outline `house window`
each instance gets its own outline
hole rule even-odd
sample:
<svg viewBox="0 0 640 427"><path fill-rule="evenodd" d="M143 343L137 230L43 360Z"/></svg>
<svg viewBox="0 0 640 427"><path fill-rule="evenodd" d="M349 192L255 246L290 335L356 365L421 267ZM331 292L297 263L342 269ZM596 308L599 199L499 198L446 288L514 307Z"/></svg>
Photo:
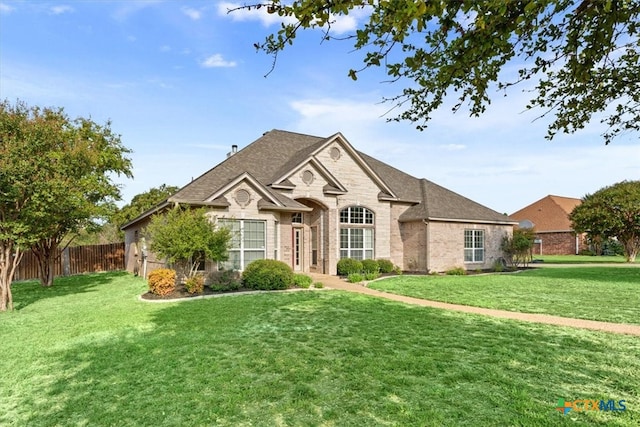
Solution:
<svg viewBox="0 0 640 427"><path fill-rule="evenodd" d="M228 261L221 263L221 266L226 269L244 270L248 264L257 259L264 259L266 254L266 230L265 221L253 220L240 220L218 219L220 226L229 228L231 235Z"/></svg>
<svg viewBox="0 0 640 427"><path fill-rule="evenodd" d="M300 212L295 212L297 213L292 213L291 218L291 222L294 224L302 224L303 222L303 214Z"/></svg>
<svg viewBox="0 0 640 427"><path fill-rule="evenodd" d="M484 230L464 230L464 261L471 263L477 263L484 262Z"/></svg>
<svg viewBox="0 0 640 427"><path fill-rule="evenodd" d="M277 260L280 258L278 256L279 252L279 231L280 233L279 225L279 221L275 221L274 224L274 230L273 234L274 240L274 259Z"/></svg>
<svg viewBox="0 0 640 427"><path fill-rule="evenodd" d="M311 248L312 256L311 265L317 266L318 262L318 227L312 227L311 230Z"/></svg>
<svg viewBox="0 0 640 427"><path fill-rule="evenodd" d="M369 259L374 259L374 237L375 233L373 212L366 208L362 207L348 207L340 211L340 223L343 225L340 229L340 258Z"/></svg>

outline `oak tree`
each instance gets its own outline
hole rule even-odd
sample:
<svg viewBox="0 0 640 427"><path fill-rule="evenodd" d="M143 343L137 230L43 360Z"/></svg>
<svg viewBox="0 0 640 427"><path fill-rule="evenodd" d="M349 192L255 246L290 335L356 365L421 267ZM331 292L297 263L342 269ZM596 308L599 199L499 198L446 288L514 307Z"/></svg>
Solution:
<svg viewBox="0 0 640 427"><path fill-rule="evenodd" d="M640 181L623 181L601 189L592 194L587 194L582 200L581 204L575 207L569 216L574 230L579 233L586 233L591 240L603 241L609 238L615 238L622 244L627 262L634 262L637 255L640 250Z"/></svg>
<svg viewBox="0 0 640 427"><path fill-rule="evenodd" d="M392 81L404 86L399 95L384 99L399 109L399 114L390 120L406 120L416 123L418 129L423 130L435 110L441 107L451 92L457 97L453 110L457 111L465 104L473 117L484 112L494 93L530 81L523 89L533 93L525 109L539 109L539 117L548 116L552 118L546 138L551 139L559 132L574 133L596 118L608 126L603 135L606 145L620 133L640 130L640 83L639 26L640 0L485 0L467 1L341 0L337 1L299 0L289 1L273 0L237 7L229 12L240 13L245 9L259 9L282 17L281 28L255 47L274 56L274 65L279 53L294 42L299 32L304 29L321 28L324 40L347 40L364 55L362 68L347 71L354 81L363 70L382 66ZM336 19L356 12L366 15L365 22L350 35L335 37L332 27Z"/></svg>

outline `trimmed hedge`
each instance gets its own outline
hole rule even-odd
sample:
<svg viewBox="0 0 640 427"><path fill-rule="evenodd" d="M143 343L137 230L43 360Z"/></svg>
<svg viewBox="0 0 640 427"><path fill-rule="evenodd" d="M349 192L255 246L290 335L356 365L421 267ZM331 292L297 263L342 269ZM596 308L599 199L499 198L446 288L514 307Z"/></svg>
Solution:
<svg viewBox="0 0 640 427"><path fill-rule="evenodd" d="M294 283L294 274L291 268L285 262L269 259L262 259L251 262L245 269L242 275L243 284L248 288L260 290L277 290L290 288Z"/></svg>
<svg viewBox="0 0 640 427"><path fill-rule="evenodd" d="M360 273L363 269L363 265L361 261L351 258L343 258L338 261L337 266L337 271L338 275L343 276L347 276L354 273Z"/></svg>
<svg viewBox="0 0 640 427"><path fill-rule="evenodd" d="M366 259L362 261L363 270L362 268L362 270L365 275L368 273L379 273L380 269L378 261L371 259Z"/></svg>
<svg viewBox="0 0 640 427"><path fill-rule="evenodd" d="M205 279L203 275L198 274L194 276L190 277L186 280L185 287L188 293L193 294L202 294L204 291L204 287Z"/></svg>
<svg viewBox="0 0 640 427"><path fill-rule="evenodd" d="M384 259L379 259L377 260L378 264L380 273L392 273L394 270L394 265L390 260Z"/></svg>
<svg viewBox="0 0 640 427"><path fill-rule="evenodd" d="M176 272L175 270L163 268L152 271L148 276L148 284L150 292L157 295L163 296L168 294L175 290L176 284Z"/></svg>

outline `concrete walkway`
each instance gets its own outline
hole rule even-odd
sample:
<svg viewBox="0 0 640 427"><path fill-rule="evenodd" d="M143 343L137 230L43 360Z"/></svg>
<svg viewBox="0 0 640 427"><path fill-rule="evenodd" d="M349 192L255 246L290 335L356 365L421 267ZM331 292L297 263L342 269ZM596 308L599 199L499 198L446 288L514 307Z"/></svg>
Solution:
<svg viewBox="0 0 640 427"><path fill-rule="evenodd" d="M483 315L515 320L586 329L621 334L640 336L640 325L624 324L569 318L550 315L525 313L491 309L427 300L383 292L366 287L362 285L349 283L336 276L317 274L310 274L316 282L321 282L327 288L358 293L405 303L416 305Z"/></svg>

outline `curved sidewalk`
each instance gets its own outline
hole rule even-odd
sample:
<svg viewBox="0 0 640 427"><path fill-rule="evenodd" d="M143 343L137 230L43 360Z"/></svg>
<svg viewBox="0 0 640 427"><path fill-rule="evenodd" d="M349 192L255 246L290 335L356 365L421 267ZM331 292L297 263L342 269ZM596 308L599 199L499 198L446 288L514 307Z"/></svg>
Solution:
<svg viewBox="0 0 640 427"><path fill-rule="evenodd" d="M578 328L621 334L640 336L640 325L612 323L541 314L515 312L440 302L393 294L371 289L362 285L349 283L336 276L317 274L311 274L314 280L321 282L328 288L364 294L410 304L416 305L483 315L515 320Z"/></svg>

